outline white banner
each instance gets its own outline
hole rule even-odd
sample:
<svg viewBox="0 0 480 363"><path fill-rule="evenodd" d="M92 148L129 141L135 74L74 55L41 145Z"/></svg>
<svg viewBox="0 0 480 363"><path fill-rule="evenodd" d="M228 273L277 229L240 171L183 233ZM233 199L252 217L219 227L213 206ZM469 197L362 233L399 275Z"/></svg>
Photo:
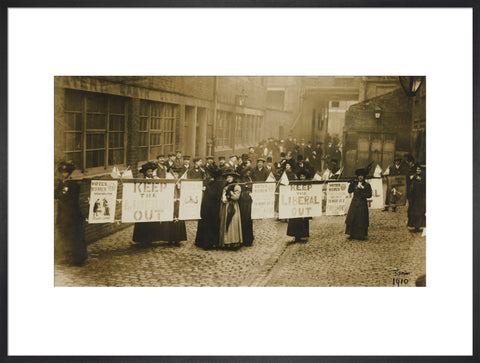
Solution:
<svg viewBox="0 0 480 363"><path fill-rule="evenodd" d="M165 183L150 181L136 181L132 182L123 182L122 223L162 221L173 221L174 213L174 193L175 183Z"/></svg>
<svg viewBox="0 0 480 363"><path fill-rule="evenodd" d="M326 215L344 215L346 212L346 201L348 197L348 190L349 182L328 182L327 185L326 211Z"/></svg>
<svg viewBox="0 0 480 363"><path fill-rule="evenodd" d="M301 184L293 183L287 186L280 186L279 209L279 218L282 219L294 218L313 217L321 216L322 214L323 184Z"/></svg>
<svg viewBox="0 0 480 363"><path fill-rule="evenodd" d="M252 189L252 200L251 219L263 219L274 218L275 193L276 185L275 183L254 183Z"/></svg>
<svg viewBox="0 0 480 363"><path fill-rule="evenodd" d="M381 178L375 178L373 179L368 179L367 182L371 185L372 191L372 198L368 199L367 202L369 206L370 209L379 209L384 208L383 187L383 183Z"/></svg>
<svg viewBox="0 0 480 363"><path fill-rule="evenodd" d="M179 218L181 220L196 220L201 219L200 213L201 209L202 193L203 181L194 181L182 180L180 186L180 195Z"/></svg>
<svg viewBox="0 0 480 363"><path fill-rule="evenodd" d="M112 223L114 222L116 206L117 188L117 181L103 180L92 180L90 190L90 199L88 223Z"/></svg>

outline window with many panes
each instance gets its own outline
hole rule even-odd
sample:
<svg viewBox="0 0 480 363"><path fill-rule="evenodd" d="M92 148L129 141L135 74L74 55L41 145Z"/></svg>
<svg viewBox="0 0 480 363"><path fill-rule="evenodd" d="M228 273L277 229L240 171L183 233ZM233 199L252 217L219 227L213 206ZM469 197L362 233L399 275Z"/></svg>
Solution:
<svg viewBox="0 0 480 363"><path fill-rule="evenodd" d="M101 94L66 90L65 97L65 154L67 160L72 160L77 167L83 170L88 168L103 167L125 163L125 134L126 112L126 103L125 98Z"/></svg>
<svg viewBox="0 0 480 363"><path fill-rule="evenodd" d="M175 122L178 111L178 106L174 104L142 100L140 103L140 120L139 131L138 156L139 160L146 160L155 159L157 155L173 152L175 136Z"/></svg>
<svg viewBox="0 0 480 363"><path fill-rule="evenodd" d="M232 123L233 117L233 113L219 110L217 113L215 127L215 146L220 147L227 147L231 146L230 143L230 126Z"/></svg>

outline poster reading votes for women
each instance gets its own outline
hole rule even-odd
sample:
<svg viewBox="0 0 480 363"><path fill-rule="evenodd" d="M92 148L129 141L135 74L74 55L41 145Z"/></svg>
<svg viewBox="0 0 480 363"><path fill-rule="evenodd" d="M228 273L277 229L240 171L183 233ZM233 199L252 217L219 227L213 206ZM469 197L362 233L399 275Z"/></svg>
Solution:
<svg viewBox="0 0 480 363"><path fill-rule="evenodd" d="M123 189L122 214L122 223L139 222L168 221L172 221L174 213L174 191L175 183L165 183L150 181L134 181L132 182L123 182Z"/></svg>
<svg viewBox="0 0 480 363"><path fill-rule="evenodd" d="M117 181L97 180L91 180L90 197L89 215L88 222L91 223L113 223L114 221L116 204L117 188Z"/></svg>
<svg viewBox="0 0 480 363"><path fill-rule="evenodd" d="M327 190L326 215L344 215L346 212L346 200L348 196L348 182L328 182L327 185Z"/></svg>
<svg viewBox="0 0 480 363"><path fill-rule="evenodd" d="M196 220L201 218L200 212L201 212L202 191L203 183L202 181L192 181L182 180L180 187L180 195L179 218L181 220Z"/></svg>
<svg viewBox="0 0 480 363"><path fill-rule="evenodd" d="M296 218L313 217L321 216L322 212L323 186L322 184L301 184L293 183L286 186L280 186L279 207L279 218L282 219Z"/></svg>
<svg viewBox="0 0 480 363"><path fill-rule="evenodd" d="M371 185L372 191L372 198L368 199L367 202L370 209L379 209L384 208L383 187L383 183L381 178L373 178L375 179L371 179L367 180L370 185Z"/></svg>
<svg viewBox="0 0 480 363"><path fill-rule="evenodd" d="M274 218L275 191L276 187L276 183L254 183L252 190L252 198L251 219L263 219Z"/></svg>

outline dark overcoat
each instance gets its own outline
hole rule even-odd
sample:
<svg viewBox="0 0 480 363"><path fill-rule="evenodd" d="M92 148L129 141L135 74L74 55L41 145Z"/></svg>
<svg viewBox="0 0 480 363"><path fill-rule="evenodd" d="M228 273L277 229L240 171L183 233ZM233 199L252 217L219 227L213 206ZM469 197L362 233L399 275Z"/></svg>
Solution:
<svg viewBox="0 0 480 363"><path fill-rule="evenodd" d="M201 218L198 222L195 243L196 246L206 249L212 248L218 246L220 223L220 204L223 185L223 181L211 181L206 186L203 196L201 207Z"/></svg>
<svg viewBox="0 0 480 363"><path fill-rule="evenodd" d="M253 181L249 178L245 178L240 181L247 183L242 189L239 201L240 214L241 216L242 234L243 244L246 246L252 246L254 238L253 231L253 224L251 216L252 200L250 193L251 193L251 184L247 184Z"/></svg>
<svg viewBox="0 0 480 363"><path fill-rule="evenodd" d="M252 175L252 177L251 175L253 181L262 182L266 181L270 173L264 166L261 171L258 167L255 167L253 170Z"/></svg>
<svg viewBox="0 0 480 363"><path fill-rule="evenodd" d="M353 238L364 238L368 235L369 215L367 199L372 197L372 190L370 184L366 182L362 182L363 189L358 187L358 182L355 181L350 183L348 190L349 193L353 193L353 196L346 219L346 234L349 234Z"/></svg>
<svg viewBox="0 0 480 363"><path fill-rule="evenodd" d="M415 175L410 184L410 190L411 188L410 196L408 212L408 226L418 228L426 226L426 219L425 215L426 211L426 182L424 177L422 174L419 181Z"/></svg>
<svg viewBox="0 0 480 363"><path fill-rule="evenodd" d="M64 181L59 181L55 188L54 195L57 202L57 211L55 225L55 258L56 262L64 262L74 264L81 264L87 259L87 253L83 223L83 217L80 210L79 199L80 186L77 181L69 180Z"/></svg>

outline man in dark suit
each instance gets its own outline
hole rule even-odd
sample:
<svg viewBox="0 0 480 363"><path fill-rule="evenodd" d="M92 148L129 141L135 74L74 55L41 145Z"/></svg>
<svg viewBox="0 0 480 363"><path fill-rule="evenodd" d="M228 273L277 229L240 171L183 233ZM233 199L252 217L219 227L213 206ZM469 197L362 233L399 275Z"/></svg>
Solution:
<svg viewBox="0 0 480 363"><path fill-rule="evenodd" d="M154 175L158 178L162 179L166 178L166 175L167 169L165 165L165 156L162 154L157 156L157 168L154 172Z"/></svg>
<svg viewBox="0 0 480 363"><path fill-rule="evenodd" d="M203 163L201 158L197 157L193 159L193 163L194 163L193 167L187 171L187 179L196 180L204 180L205 178L205 171L202 166Z"/></svg>
<svg viewBox="0 0 480 363"><path fill-rule="evenodd" d="M276 168L273 162L273 158L271 157L267 157L266 162L265 168L268 172L268 174L269 176L271 172L275 177L276 173Z"/></svg>
<svg viewBox="0 0 480 363"><path fill-rule="evenodd" d="M185 155L184 157L183 155L183 164L179 170L178 168L178 176L179 178L183 176L189 169L190 171L190 156Z"/></svg>
<svg viewBox="0 0 480 363"><path fill-rule="evenodd" d="M168 171L175 171L173 170L175 167L175 154L171 153L168 154L168 159L166 163L167 172Z"/></svg>
<svg viewBox="0 0 480 363"><path fill-rule="evenodd" d="M178 170L182 169L182 168L184 164L184 160L182 160L182 152L179 150L176 151L176 156L174 160L174 168Z"/></svg>
<svg viewBox="0 0 480 363"><path fill-rule="evenodd" d="M259 181L263 182L268 178L269 172L264 166L265 159L261 158L257 158L257 165L254 169L251 176L253 181Z"/></svg>

